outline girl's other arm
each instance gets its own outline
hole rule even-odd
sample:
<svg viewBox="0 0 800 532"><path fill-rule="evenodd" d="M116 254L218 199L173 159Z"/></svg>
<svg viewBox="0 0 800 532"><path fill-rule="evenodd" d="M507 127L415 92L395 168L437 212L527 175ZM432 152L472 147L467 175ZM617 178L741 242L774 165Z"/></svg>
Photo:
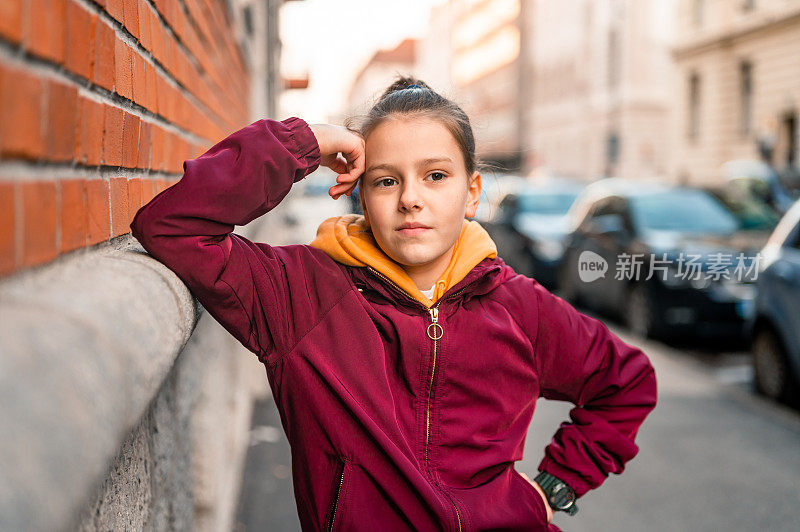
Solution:
<svg viewBox="0 0 800 532"><path fill-rule="evenodd" d="M161 192L137 212L130 225L133 235L148 253L171 269L182 279L208 312L245 346L263 360L283 339L279 330L270 330L266 323L286 324L289 320L283 261L276 249L266 244L257 244L232 232L235 225L245 225L274 208L286 195L293 184L318 168L320 161L319 144L308 124L297 116L280 121L265 119L259 120L235 132L198 157L183 162L184 175L177 183Z"/></svg>
<svg viewBox="0 0 800 532"><path fill-rule="evenodd" d="M540 397L571 402L577 406L569 411L571 422L562 422L537 469L549 472L570 484L578 497L601 484L610 473L622 474L625 464L638 453L635 437L646 416L656 407L657 387L655 372L647 356L639 349L624 342L598 320L581 313L564 300L554 295L534 280L534 290L538 306L538 324L534 346L536 368L540 381Z"/></svg>

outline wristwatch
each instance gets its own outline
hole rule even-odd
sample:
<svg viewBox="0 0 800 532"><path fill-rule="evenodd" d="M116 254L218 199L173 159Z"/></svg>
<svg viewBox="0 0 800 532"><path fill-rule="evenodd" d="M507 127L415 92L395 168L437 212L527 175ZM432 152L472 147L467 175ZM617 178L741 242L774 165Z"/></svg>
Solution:
<svg viewBox="0 0 800 532"><path fill-rule="evenodd" d="M576 497L574 490L564 481L542 470L534 479L540 486L546 495L550 505L553 510L566 512L570 515L577 513L578 509L575 503Z"/></svg>

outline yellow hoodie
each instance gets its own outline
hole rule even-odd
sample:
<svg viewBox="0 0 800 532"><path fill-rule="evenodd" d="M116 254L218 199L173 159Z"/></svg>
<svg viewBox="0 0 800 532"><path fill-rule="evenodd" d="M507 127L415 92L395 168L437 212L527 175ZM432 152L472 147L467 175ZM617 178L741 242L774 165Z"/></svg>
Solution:
<svg viewBox="0 0 800 532"><path fill-rule="evenodd" d="M335 260L346 265L357 266L370 266L391 280L416 300L429 307L449 289L456 284L484 258L497 256L496 245L486 231L478 222L465 219L450 262L440 278L436 283L432 300L426 297L419 289L400 264L389 257L378 245L363 215L347 214L326 219L318 228L316 238L309 244L324 251Z"/></svg>

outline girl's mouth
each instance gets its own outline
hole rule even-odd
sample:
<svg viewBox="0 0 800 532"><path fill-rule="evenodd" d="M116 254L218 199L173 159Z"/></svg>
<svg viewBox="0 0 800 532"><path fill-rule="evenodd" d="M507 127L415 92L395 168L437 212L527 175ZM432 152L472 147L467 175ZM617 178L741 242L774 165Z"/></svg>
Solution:
<svg viewBox="0 0 800 532"><path fill-rule="evenodd" d="M398 229L400 233L406 236L415 236L420 235L429 230L431 228L423 227L419 227L405 228Z"/></svg>

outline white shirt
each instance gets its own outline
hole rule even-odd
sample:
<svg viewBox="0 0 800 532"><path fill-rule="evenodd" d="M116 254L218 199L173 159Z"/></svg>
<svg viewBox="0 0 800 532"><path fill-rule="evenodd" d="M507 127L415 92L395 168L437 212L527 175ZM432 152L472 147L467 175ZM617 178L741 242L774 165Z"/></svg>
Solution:
<svg viewBox="0 0 800 532"><path fill-rule="evenodd" d="M432 300L433 294L435 289L435 285L433 285L430 289L426 290L420 290L427 298Z"/></svg>

